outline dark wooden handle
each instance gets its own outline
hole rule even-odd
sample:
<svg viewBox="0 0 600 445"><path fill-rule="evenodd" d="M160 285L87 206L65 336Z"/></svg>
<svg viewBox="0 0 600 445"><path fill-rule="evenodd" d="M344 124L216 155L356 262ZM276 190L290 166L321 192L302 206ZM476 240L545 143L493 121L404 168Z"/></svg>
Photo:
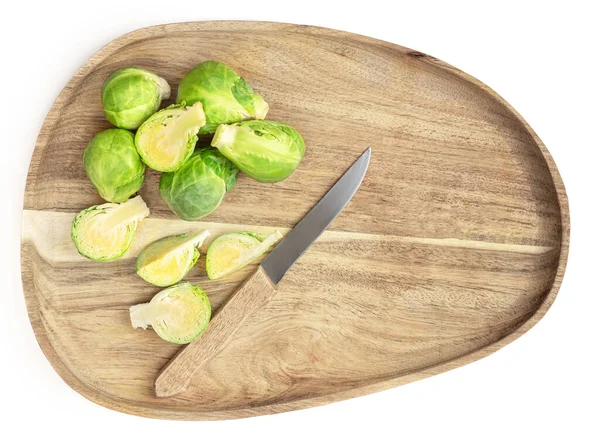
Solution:
<svg viewBox="0 0 600 445"><path fill-rule="evenodd" d="M257 271L235 292L212 320L203 335L182 349L164 368L155 381L155 395L162 398L174 396L186 390L193 375L197 370L221 352L244 321L255 311L266 304L276 293L277 289L260 266Z"/></svg>

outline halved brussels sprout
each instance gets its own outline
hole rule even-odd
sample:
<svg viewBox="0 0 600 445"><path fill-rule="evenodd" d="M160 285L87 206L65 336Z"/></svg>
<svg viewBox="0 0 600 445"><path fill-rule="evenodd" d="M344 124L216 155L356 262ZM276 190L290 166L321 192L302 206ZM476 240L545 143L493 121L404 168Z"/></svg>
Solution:
<svg viewBox="0 0 600 445"><path fill-rule="evenodd" d="M199 129L205 124L205 116L200 102L187 108L184 104L171 106L154 114L141 125L135 134L135 143L138 153L146 164L152 169L164 172L169 172L178 170L193 152L198 138L197 134Z"/></svg>
<svg viewBox="0 0 600 445"><path fill-rule="evenodd" d="M208 249L206 257L206 269L209 279L219 279L240 269L248 264L263 254L273 245L282 238L282 234L277 230L267 236L257 234L249 232L236 232L223 234L215 239L211 244Z"/></svg>
<svg viewBox="0 0 600 445"><path fill-rule="evenodd" d="M219 149L221 153L229 159L244 173L260 182L278 182L288 177L297 167L304 155L305 145L303 138L294 128L286 124L270 121L253 120L227 125L219 125L210 145Z"/></svg>
<svg viewBox="0 0 600 445"><path fill-rule="evenodd" d="M107 201L120 203L125 201L140 189L144 181L146 168L135 148L133 132L121 129L109 129L97 133L88 144L83 155L83 162L85 170L89 178L101 196Z"/></svg>
<svg viewBox="0 0 600 445"><path fill-rule="evenodd" d="M133 130L139 127L143 122L160 108L161 101L170 97L171 90L169 84L163 78L149 71L135 67L126 67L114 71L104 82L102 88L102 101L105 117L114 125L119 128Z"/></svg>
<svg viewBox="0 0 600 445"><path fill-rule="evenodd" d="M215 61L206 61L196 66L184 76L179 86L177 98L178 103L184 102L189 105L198 102L202 102L206 116L206 125L200 129L200 134L214 133L219 124L237 122L249 119L264 119L268 111L268 105L260 95L254 92L251 86L234 71L225 64Z"/></svg>
<svg viewBox="0 0 600 445"><path fill-rule="evenodd" d="M198 249L206 238L210 235L210 231L205 230L191 235L185 234L169 236L158 240L152 243L145 248L138 257L136 264L137 274L146 281L157 286L164 287L172 285L183 279L196 262L200 255Z"/></svg>
<svg viewBox="0 0 600 445"><path fill-rule="evenodd" d="M140 304L130 307L130 317L133 329L140 327L145 329L150 325L162 339L171 343L182 344L190 343L204 332L210 320L211 314L210 302L206 293L199 287L188 282L183 282L163 290L156 294L149 303Z"/></svg>
<svg viewBox="0 0 600 445"><path fill-rule="evenodd" d="M163 199L174 213L184 220L197 220L213 212L220 204L226 192L232 189L236 183L238 171L237 167L214 148L201 148L196 150L180 169L175 172L162 174L160 181L159 190Z"/></svg>
<svg viewBox="0 0 600 445"><path fill-rule="evenodd" d="M107 262L120 258L127 252L133 240L139 222L149 215L149 210L142 198L138 196L121 204L109 203L101 205L96 205L83 210L77 214L72 223L71 237L77 249L81 255L95 261Z"/></svg>

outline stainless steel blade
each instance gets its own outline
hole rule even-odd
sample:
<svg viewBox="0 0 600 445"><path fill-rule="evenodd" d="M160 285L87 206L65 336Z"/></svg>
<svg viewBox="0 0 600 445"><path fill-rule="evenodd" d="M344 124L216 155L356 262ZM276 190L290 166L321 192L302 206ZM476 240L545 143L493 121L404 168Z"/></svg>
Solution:
<svg viewBox="0 0 600 445"><path fill-rule="evenodd" d="M264 270L274 284L278 283L287 271L331 223L350 201L360 186L367 170L370 160L371 150L370 146L354 163L315 206L311 209L265 259L261 265Z"/></svg>

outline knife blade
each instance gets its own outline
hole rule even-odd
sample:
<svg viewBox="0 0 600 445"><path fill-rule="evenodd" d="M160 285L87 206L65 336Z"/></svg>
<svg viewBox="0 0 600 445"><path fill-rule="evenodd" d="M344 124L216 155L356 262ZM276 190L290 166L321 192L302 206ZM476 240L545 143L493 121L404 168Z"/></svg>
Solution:
<svg viewBox="0 0 600 445"><path fill-rule="evenodd" d="M261 265L267 275L274 284L278 284L286 272L322 233L348 204L360 186L365 175L370 161L371 151L370 146L363 153L332 187L318 203L313 207L263 261Z"/></svg>
<svg viewBox="0 0 600 445"><path fill-rule="evenodd" d="M172 397L186 390L194 373L223 350L231 340L239 328L250 315L270 301L277 292L277 285L287 271L330 224L345 207L357 191L365 175L370 161L371 151L369 147L353 164L325 195L302 219L267 257L258 268L230 298L210 322L205 332L198 338L181 350L164 368L155 381L155 393L157 397Z"/></svg>

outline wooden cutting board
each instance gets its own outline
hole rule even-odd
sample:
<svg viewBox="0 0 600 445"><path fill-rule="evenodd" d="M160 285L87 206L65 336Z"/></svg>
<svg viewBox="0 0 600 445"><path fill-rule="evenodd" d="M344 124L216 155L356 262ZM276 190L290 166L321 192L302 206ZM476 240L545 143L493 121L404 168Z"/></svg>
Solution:
<svg viewBox="0 0 600 445"><path fill-rule="evenodd" d="M116 39L90 58L59 95L40 130L26 185L22 241L22 274L29 317L42 350L65 382L90 400L113 409L142 416L183 419L224 419L280 412L319 405L394 387L470 363L491 353L522 335L540 320L556 297L567 259L569 224L567 197L556 166L535 132L506 102L481 82L430 56L375 39L322 28L262 22L205 22L172 24L141 29ZM69 238L71 221L78 210L103 202L87 178L82 165L83 148L96 132L110 127L101 110L100 87L109 72L131 64L155 71L167 79L175 92L184 73L207 58L225 62L239 73L270 103L269 118L296 126L307 142L306 156L296 172L284 183L261 184L241 175L236 187L213 214L199 222L184 222L171 213L158 194L159 173L150 171L141 192L152 213L140 226L132 248L124 259L102 265L80 257ZM372 161L362 186L344 212L281 281L276 299L249 318L223 353L195 375L188 393L167 400L153 397L153 379L181 346L166 343L151 331L130 328L128 306L148 301L158 290L135 275L134 259L144 246L162 236L209 228L213 236L234 230L289 231L324 194L367 146L373 146ZM206 279L202 258L186 279L206 289L215 313L237 286L256 269L256 263L220 282Z"/></svg>

